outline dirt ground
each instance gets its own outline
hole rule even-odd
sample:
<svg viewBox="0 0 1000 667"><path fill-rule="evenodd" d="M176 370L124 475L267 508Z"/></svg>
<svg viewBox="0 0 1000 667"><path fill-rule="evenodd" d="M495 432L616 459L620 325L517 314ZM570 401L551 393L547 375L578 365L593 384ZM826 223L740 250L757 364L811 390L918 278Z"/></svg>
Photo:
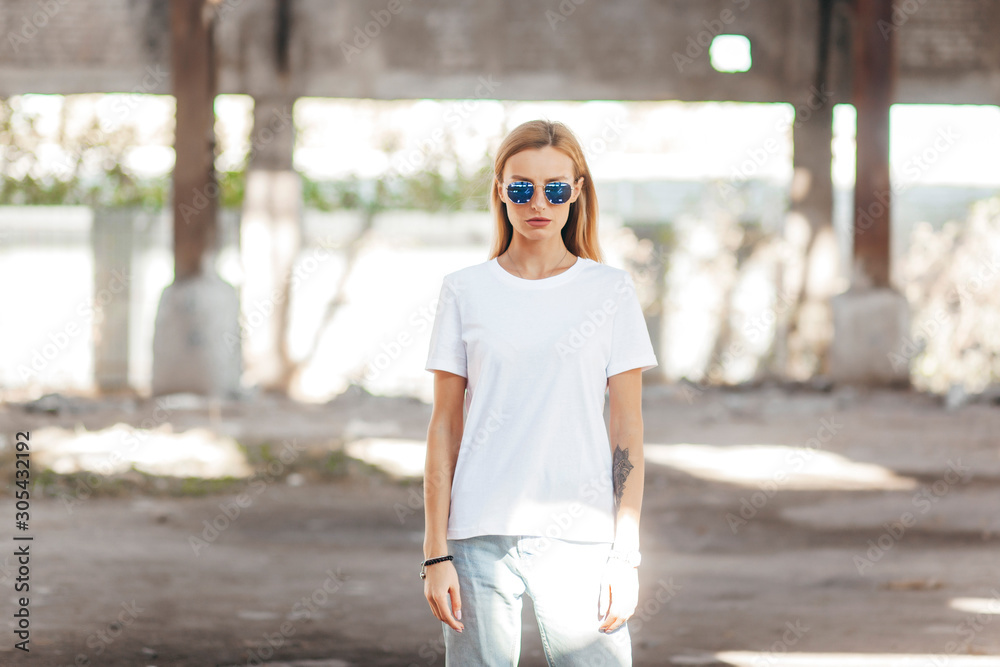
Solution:
<svg viewBox="0 0 1000 667"><path fill-rule="evenodd" d="M917 665L1000 664L1000 407L984 402L947 410L936 397L907 392L762 388L733 391L703 391L653 386L644 391L645 440L648 444L641 526L640 604L630 623L635 665L892 665L906 655ZM270 662L331 667L444 665L441 624L430 614L417 573L422 556L423 516L420 480L398 479L343 455L344 442L366 436L424 440L431 407L416 400L374 397L354 390L326 405L305 405L269 397L172 409L169 421L177 433L200 425L232 436L246 448L250 462L266 473L255 480L201 483L129 473L98 481L37 471L31 508L30 655L14 649L16 564L9 546L0 551L4 628L0 659L2 665L252 665ZM9 403L0 407L5 487L0 539L15 544L11 449L16 432L52 426L96 430L121 422L153 424L155 404L147 399L66 400L40 406ZM789 452L823 452L846 470L792 479ZM545 666L531 604L525 596L521 666ZM293 440L307 447L296 460L277 466L279 445ZM754 479L754 463L777 452L785 458ZM846 654L871 654L867 662L850 662Z"/></svg>

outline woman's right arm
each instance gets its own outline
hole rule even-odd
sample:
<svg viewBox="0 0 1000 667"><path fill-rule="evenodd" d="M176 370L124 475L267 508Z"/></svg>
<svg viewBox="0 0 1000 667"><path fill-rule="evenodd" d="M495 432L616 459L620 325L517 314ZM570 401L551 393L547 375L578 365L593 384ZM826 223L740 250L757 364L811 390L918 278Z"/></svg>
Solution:
<svg viewBox="0 0 1000 667"><path fill-rule="evenodd" d="M424 477L425 529L424 559L448 555L447 531L452 483L464 427L464 404L467 381L465 377L445 371L435 370L433 410L428 430ZM435 616L460 632L464 626L459 622L461 606L457 573L451 560L426 566L425 594Z"/></svg>

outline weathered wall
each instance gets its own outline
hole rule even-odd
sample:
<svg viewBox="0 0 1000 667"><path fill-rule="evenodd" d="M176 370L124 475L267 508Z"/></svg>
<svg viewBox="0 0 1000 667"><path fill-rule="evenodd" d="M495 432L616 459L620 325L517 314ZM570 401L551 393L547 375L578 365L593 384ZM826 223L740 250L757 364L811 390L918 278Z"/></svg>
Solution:
<svg viewBox="0 0 1000 667"><path fill-rule="evenodd" d="M224 0L217 38L221 59L220 92L258 95L408 98L590 99L796 101L806 98L812 80L816 34L816 0L631 0L619 3L590 0L357 0L288 0L288 76L275 77L278 0ZM6 0L0 7L0 96L27 92L66 93L114 91L170 92L168 0ZM1000 103L1000 3L971 0L897 0L899 63L898 102ZM745 74L720 74L711 69L707 50L697 44L717 32L746 34L753 44L753 69ZM841 0L835 5L831 88L836 101L849 100L849 4ZM691 58L678 67L678 56ZM358 49L345 55L344 45Z"/></svg>

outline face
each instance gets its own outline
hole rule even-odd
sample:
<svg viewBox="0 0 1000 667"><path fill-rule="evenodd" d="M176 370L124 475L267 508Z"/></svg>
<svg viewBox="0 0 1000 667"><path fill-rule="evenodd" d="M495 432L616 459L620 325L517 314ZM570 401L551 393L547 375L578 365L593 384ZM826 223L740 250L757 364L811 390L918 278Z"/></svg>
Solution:
<svg viewBox="0 0 1000 667"><path fill-rule="evenodd" d="M572 158L550 145L537 149L526 149L510 157L505 164L502 182L497 183L501 199L505 203L508 217L515 231L533 240L539 240L560 234L568 218L570 204L576 201L581 194L584 176L573 182L574 168ZM552 204L546 196L545 185L558 182L567 183L572 186L571 196L562 203ZM530 200L521 204L512 201L507 190L508 184L524 181L532 183L533 189Z"/></svg>

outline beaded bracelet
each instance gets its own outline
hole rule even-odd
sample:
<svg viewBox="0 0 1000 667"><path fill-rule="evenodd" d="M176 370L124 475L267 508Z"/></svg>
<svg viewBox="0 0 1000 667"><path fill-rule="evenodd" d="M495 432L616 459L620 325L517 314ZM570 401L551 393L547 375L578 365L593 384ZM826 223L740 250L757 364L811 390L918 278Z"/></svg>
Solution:
<svg viewBox="0 0 1000 667"><path fill-rule="evenodd" d="M425 567L429 565L444 561L453 560L453 555L448 555L446 556L429 559L422 561L420 573L420 579L426 579L426 574Z"/></svg>

